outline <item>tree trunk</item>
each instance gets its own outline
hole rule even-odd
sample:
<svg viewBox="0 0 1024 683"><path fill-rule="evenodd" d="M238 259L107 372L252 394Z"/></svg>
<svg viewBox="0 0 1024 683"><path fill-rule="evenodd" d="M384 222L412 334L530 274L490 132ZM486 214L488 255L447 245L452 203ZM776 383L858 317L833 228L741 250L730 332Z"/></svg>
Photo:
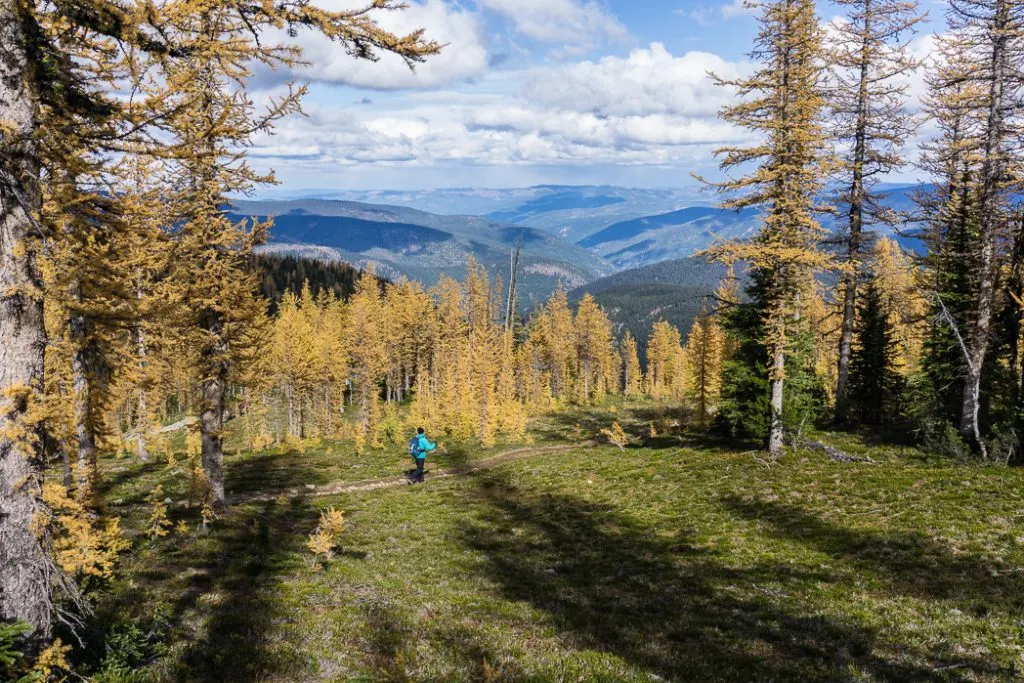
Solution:
<svg viewBox="0 0 1024 683"><path fill-rule="evenodd" d="M331 403L331 385L328 380L325 380L324 385L324 393L323 397L324 401L325 427L326 434L328 437L333 436L334 431L333 426L333 415Z"/></svg>
<svg viewBox="0 0 1024 683"><path fill-rule="evenodd" d="M584 394L583 398L584 402L588 401L590 397L590 361L588 357L583 363L584 371L583 369L584 377Z"/></svg>
<svg viewBox="0 0 1024 683"><path fill-rule="evenodd" d="M288 436L294 436L297 434L296 413L295 405L294 390L290 382L286 388L286 394L288 405Z"/></svg>
<svg viewBox="0 0 1024 683"><path fill-rule="evenodd" d="M224 396L226 383L224 377L225 372L221 371L203 381L201 385L201 399L202 403L200 416L201 444L201 459L203 468L210 490L211 505L216 509L225 509L227 504L224 487L223 454Z"/></svg>
<svg viewBox="0 0 1024 683"><path fill-rule="evenodd" d="M97 423L94 411L96 400L94 394L99 377L98 351L89 336L89 324L83 315L75 313L71 315L70 334L75 346L72 362L75 414L76 460L76 473L77 495L80 500L91 501L95 492L97 481L97 448L96 429Z"/></svg>
<svg viewBox="0 0 1024 683"><path fill-rule="evenodd" d="M145 440L145 434L148 427L148 421L144 417L148 412L148 408L144 392L140 391L140 394L137 406L138 417L136 421L136 444L137 456L141 462L148 462L149 456Z"/></svg>
<svg viewBox="0 0 1024 683"><path fill-rule="evenodd" d="M1006 135L1003 117L1006 71L1009 14L1010 0L1000 0L994 18L991 72L982 177L980 212L980 249L978 267L978 298L975 318L970 328L968 346L969 362L963 395L960 426L961 434L966 438L977 440L975 427L979 421L983 367L988 348L997 273L996 252L997 233L1000 214L998 205L999 185L1005 163L1002 157L1002 148ZM984 445L979 442L975 445L984 452Z"/></svg>
<svg viewBox="0 0 1024 683"><path fill-rule="evenodd" d="M769 440L769 452L772 457L778 457L782 454L784 442L784 431L782 415L783 407L783 397L785 366L785 352L783 344L776 344L772 351L773 365L770 378L771 392L771 416Z"/></svg>
<svg viewBox="0 0 1024 683"><path fill-rule="evenodd" d="M1024 375L1022 368L1022 332L1024 332L1024 225L1018 224L1018 231L1014 237L1009 280L1007 287L1011 298L1007 303L1009 310L1008 332L1010 348L1011 394L1012 405L1021 406L1022 392L1022 382ZM1024 215L1019 220L1024 221Z"/></svg>
<svg viewBox="0 0 1024 683"><path fill-rule="evenodd" d="M32 527L38 508L41 461L40 443L5 436L25 415L30 397L42 390L45 336L42 305L31 292L37 282L33 253L26 241L34 225L31 213L39 209L38 178L39 172L33 140L36 124L37 102L25 46L24 25L15 0L0 0L0 120L6 125L0 134L0 585L0 622L25 621L33 630L30 637L33 650L52 638L51 564L44 549L45 540Z"/></svg>
<svg viewBox="0 0 1024 683"><path fill-rule="evenodd" d="M708 383L707 354L708 356L710 338L707 319L701 323L700 336L698 339L700 354L698 368L699 398L700 426L703 428L707 426L708 408Z"/></svg>
<svg viewBox="0 0 1024 683"><path fill-rule="evenodd" d="M513 329L515 318L515 308L517 305L517 284L519 265L521 242L521 237L510 257L510 273L509 286L504 325L505 332L509 332Z"/></svg>
<svg viewBox="0 0 1024 683"><path fill-rule="evenodd" d="M149 387L147 373L148 353L143 332L139 325L134 325L133 334L138 356L138 366L141 382L138 388L139 396L137 404L136 429L137 455L140 461L144 462L148 461L149 454L146 445L146 434L149 430L149 409L146 392ZM142 298L140 293L138 298Z"/></svg>
<svg viewBox="0 0 1024 683"><path fill-rule="evenodd" d="M865 10L864 39L861 50L857 118L852 165L852 180L850 191L849 233L847 239L847 265L849 270L844 277L844 302L839 351L836 398L836 423L843 424L847 422L849 409L848 384L856 311L856 301L863 227L864 199L864 169L866 158L866 142L868 119L868 93L871 22L871 2L867 0Z"/></svg>

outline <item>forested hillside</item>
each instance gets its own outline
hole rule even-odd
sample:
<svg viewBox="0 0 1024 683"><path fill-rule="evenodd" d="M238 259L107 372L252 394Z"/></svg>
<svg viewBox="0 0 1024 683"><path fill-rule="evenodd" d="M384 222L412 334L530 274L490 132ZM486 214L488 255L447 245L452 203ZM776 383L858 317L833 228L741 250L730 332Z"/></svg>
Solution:
<svg viewBox="0 0 1024 683"><path fill-rule="evenodd" d="M570 291L570 301L575 303L589 293L607 312L619 337L627 331L637 340L641 359L646 354L648 331L654 322L665 320L684 333L690 330L695 320L702 312L716 309L719 305L713 297L727 271L724 266L709 263L701 259L686 258L663 262L614 274Z"/></svg>
<svg viewBox="0 0 1024 683"><path fill-rule="evenodd" d="M320 296L321 292L328 293L338 299L347 299L355 290L356 284L363 272L344 262L305 258L287 255L283 256L274 254L258 254L255 259L257 269L261 274L259 289L259 294L272 302L271 313L276 312L278 305L286 292L298 292L308 285L314 297Z"/></svg>

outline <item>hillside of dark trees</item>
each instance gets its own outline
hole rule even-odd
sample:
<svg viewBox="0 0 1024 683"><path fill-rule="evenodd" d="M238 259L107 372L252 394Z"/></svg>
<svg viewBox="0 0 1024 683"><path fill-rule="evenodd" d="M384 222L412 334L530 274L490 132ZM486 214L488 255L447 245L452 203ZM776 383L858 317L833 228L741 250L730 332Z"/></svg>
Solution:
<svg viewBox="0 0 1024 683"><path fill-rule="evenodd" d="M271 313L276 312L277 305L286 291L300 292L304 283L308 281L314 297L324 289L332 291L337 298L346 299L354 292L355 285L361 275L362 271L345 262L337 261L325 261L288 255L270 254L260 254L255 257L257 266L261 272L259 293L271 301Z"/></svg>

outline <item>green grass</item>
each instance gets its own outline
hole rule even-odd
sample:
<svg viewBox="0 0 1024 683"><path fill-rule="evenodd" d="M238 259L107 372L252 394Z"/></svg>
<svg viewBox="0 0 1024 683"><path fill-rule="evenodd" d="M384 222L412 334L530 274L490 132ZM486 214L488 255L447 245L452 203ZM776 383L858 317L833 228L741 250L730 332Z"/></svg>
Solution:
<svg viewBox="0 0 1024 683"><path fill-rule="evenodd" d="M874 465L832 463L821 455L796 453L768 466L751 455L671 435L671 423L649 407L626 413L563 414L535 427L542 440L558 432L588 438L616 418L647 444L624 451L604 446L530 458L473 476L402 488L235 507L205 532L194 530L151 543L138 538L115 583L97 591L90 666L97 669L111 631L131 623L146 635L136 679L109 675L105 680L214 681L649 681L653 680L794 681L1014 680L1024 674L1024 470L954 466L906 449L886 448L844 435L825 438L878 460ZM396 454L362 458L332 446L302 454L230 457L229 484L244 488L393 474L406 463ZM348 522L340 554L324 568L315 565L303 544L322 508L332 505L346 510ZM161 477L159 469L120 465L124 478L113 487L127 499ZM481 454L463 445L446 456L452 464ZM127 506L127 527L137 530L146 510ZM652 420L662 435L641 438ZM196 513L175 509L174 514L194 522Z"/></svg>

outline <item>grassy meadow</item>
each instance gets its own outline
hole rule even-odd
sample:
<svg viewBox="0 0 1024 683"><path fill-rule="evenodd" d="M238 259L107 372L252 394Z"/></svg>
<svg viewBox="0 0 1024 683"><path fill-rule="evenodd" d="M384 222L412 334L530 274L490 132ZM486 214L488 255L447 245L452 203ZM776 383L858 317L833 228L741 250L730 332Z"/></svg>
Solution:
<svg viewBox="0 0 1024 683"><path fill-rule="evenodd" d="M182 467L120 459L104 462L107 499L134 539L113 583L93 587L94 613L87 632L89 659L78 664L98 681L1009 681L1024 675L1024 470L956 465L907 448L880 445L850 434L822 436L854 453L869 454L875 463L836 464L819 453L793 452L771 464L755 452L725 447L680 433L676 419L651 403L604 411L560 413L531 426L532 441L578 443L565 452L540 454L420 485L312 497L307 486L392 476L409 467L403 445L359 457L343 444L321 444L299 452L240 453L227 458L227 489L236 497L267 490L284 491L272 500L237 504L203 530L197 510L170 504L171 519L188 525L152 542L142 534L151 510L144 500L158 482L174 502L185 497ZM346 527L333 560L318 563L304 544L328 506L345 511ZM469 444L449 443L427 469L462 467L510 446L485 453ZM614 421L622 423L634 442L623 451L599 436Z"/></svg>

